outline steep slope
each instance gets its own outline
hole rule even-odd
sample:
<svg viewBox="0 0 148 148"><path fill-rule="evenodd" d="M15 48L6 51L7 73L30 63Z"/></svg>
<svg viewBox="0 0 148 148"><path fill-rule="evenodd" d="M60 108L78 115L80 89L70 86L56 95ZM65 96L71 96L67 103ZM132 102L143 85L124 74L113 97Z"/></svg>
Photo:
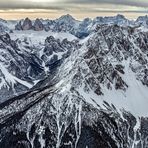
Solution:
<svg viewBox="0 0 148 148"><path fill-rule="evenodd" d="M147 53L148 49L147 44L147 33L139 31L130 27L120 27L116 25L106 26L108 25L99 26L95 33L83 41L83 46L76 45L63 61L58 70L54 73L54 77L47 81L47 79L44 80L45 85L20 96L11 99L1 104L0 105L0 147L7 148L8 146L12 148L21 147L25 148L30 147L41 148L45 147L62 148L84 148L88 147L97 148L99 147L104 148L138 148L147 147L148 127L147 102L148 94L146 93L147 89L147 68L148 64L147 59ZM47 42L48 42L54 39L49 37Z"/></svg>
<svg viewBox="0 0 148 148"><path fill-rule="evenodd" d="M0 33L6 32L11 30L9 29L7 23L8 25L8 22L2 19L0 19Z"/></svg>
<svg viewBox="0 0 148 148"><path fill-rule="evenodd" d="M32 87L33 85L33 80L38 78L43 72L43 70L41 66L41 61L34 53L30 53L31 49L25 48L25 47L20 49L17 42L17 41L12 41L9 35L4 33L0 35L0 102L1 102L7 98L12 96L17 93L22 92Z"/></svg>
<svg viewBox="0 0 148 148"><path fill-rule="evenodd" d="M38 39L31 35L27 37L27 33L23 35L23 31L19 36L15 31L15 33L11 33L11 38L8 33L7 35L6 33L0 35L0 102L2 102L9 98L13 96L24 92L31 88L39 81L43 79L49 74L53 72L61 63L61 62L71 50L77 46L77 42L76 44L75 41L71 42L66 39L63 39L64 35L63 33L61 36L62 36L61 40L59 39L55 39L54 37L48 37L46 36L38 38ZM12 35L16 33L16 36ZM11 39L12 36L14 40ZM60 34L59 37L60 38Z"/></svg>
<svg viewBox="0 0 148 148"><path fill-rule="evenodd" d="M148 16L147 15L145 16L139 16L136 21L136 23L147 28L148 26Z"/></svg>
<svg viewBox="0 0 148 148"><path fill-rule="evenodd" d="M71 15L67 14L68 15L64 15L59 18L55 20L56 23L53 29L54 32L58 31L59 32L70 32L71 34L75 34L75 30L76 31L78 26L80 22L79 21L74 19Z"/></svg>

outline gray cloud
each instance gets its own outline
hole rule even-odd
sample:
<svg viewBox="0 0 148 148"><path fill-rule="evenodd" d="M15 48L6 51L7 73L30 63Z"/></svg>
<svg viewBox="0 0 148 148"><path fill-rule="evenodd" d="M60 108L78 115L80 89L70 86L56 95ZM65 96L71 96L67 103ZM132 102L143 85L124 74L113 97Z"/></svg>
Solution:
<svg viewBox="0 0 148 148"><path fill-rule="evenodd" d="M64 0L68 3L73 3L71 2L76 3L80 3L84 4L86 3L93 4L91 3L102 4L108 4L121 5L130 6L143 7L147 7L148 9L148 1L146 0Z"/></svg>
<svg viewBox="0 0 148 148"><path fill-rule="evenodd" d="M10 0L4 1L6 0L1 0L0 3L0 9L6 10L9 9L50 9L52 10L57 9L59 10L64 8L60 6L59 6L56 4L49 4L48 2L44 3L40 2L36 3L36 2L23 1L23 0L22 1L16 0Z"/></svg>
<svg viewBox="0 0 148 148"><path fill-rule="evenodd" d="M136 8L137 6L137 10L134 10L136 13L136 11L140 11L138 7L145 9L141 11L148 11L148 0L57 0L57 3L56 1L51 3L51 2L52 1L48 0L45 2L44 2L41 0L40 1L40 2L31 1L27 0L0 0L0 9L6 10L9 9L42 9L59 10L66 10L68 8L78 8L77 5L78 4L84 5L87 4L95 4L99 7L101 6L98 4L104 4L108 5L111 4L116 6L116 5L120 6L120 5L125 7L130 6L135 6ZM112 11L115 11L114 8L111 7ZM125 10L130 12L130 8L128 7L129 10ZM91 10L92 10L91 6L90 9ZM131 9L131 10L132 12L133 10ZM80 7L79 9L81 9ZM98 9L97 11L99 11Z"/></svg>

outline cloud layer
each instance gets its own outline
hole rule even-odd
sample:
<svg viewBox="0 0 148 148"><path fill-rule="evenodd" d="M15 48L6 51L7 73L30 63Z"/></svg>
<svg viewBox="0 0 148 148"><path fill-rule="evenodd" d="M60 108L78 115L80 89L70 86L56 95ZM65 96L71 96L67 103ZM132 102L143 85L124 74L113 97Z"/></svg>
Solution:
<svg viewBox="0 0 148 148"><path fill-rule="evenodd" d="M120 5L131 6L141 7L148 8L148 1L146 0L67 0L67 2L72 3L70 2L77 3L88 3L92 4L90 3L102 4L100 3L105 4L113 4L118 5L116 4Z"/></svg>
<svg viewBox="0 0 148 148"><path fill-rule="evenodd" d="M35 0L37 1L33 0L0 0L0 9L64 9L64 6L69 5L71 5L71 7L75 5L75 8L78 5L88 5L94 4L98 5L98 7L103 4L108 5L115 5L131 7L140 7L148 10L148 0Z"/></svg>
<svg viewBox="0 0 148 148"><path fill-rule="evenodd" d="M20 12L31 13L40 13L38 12L44 13L48 13L52 14L56 16L58 14L63 14L67 13L74 14L77 16L95 16L104 15L112 13L112 14L121 13L129 13L133 15L137 14L138 15L142 13L143 14L147 14L148 12L148 0L0 0L0 13L10 13L16 13ZM1 14L0 17L2 16Z"/></svg>

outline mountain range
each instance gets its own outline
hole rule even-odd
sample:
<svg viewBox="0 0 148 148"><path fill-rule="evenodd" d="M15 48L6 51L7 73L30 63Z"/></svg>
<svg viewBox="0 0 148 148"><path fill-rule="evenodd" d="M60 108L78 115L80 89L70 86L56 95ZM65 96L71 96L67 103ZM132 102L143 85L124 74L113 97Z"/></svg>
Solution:
<svg viewBox="0 0 148 148"><path fill-rule="evenodd" d="M1 25L0 42L0 147L5 148L101 148L144 148L148 147L148 46L148 16L139 17L136 21L127 20L124 16L120 15L112 17L98 17L94 19L87 18L82 21L75 20L71 15L66 15L54 20L45 20L41 19L31 20L27 18L23 20L15 21L8 21L0 20Z"/></svg>

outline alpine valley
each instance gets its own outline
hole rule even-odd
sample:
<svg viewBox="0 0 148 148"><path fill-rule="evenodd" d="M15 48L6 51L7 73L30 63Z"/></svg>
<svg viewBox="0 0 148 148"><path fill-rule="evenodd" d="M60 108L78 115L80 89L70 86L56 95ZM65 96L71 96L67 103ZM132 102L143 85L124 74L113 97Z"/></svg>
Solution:
<svg viewBox="0 0 148 148"><path fill-rule="evenodd" d="M31 20L28 18L16 21L12 20L8 21L0 19L0 148L148 148L148 16L142 16L134 20L129 20L122 15L118 15L113 17L97 17L94 19L86 18L82 21L78 21L70 15L64 15L57 19L53 20L45 20L41 19Z"/></svg>

